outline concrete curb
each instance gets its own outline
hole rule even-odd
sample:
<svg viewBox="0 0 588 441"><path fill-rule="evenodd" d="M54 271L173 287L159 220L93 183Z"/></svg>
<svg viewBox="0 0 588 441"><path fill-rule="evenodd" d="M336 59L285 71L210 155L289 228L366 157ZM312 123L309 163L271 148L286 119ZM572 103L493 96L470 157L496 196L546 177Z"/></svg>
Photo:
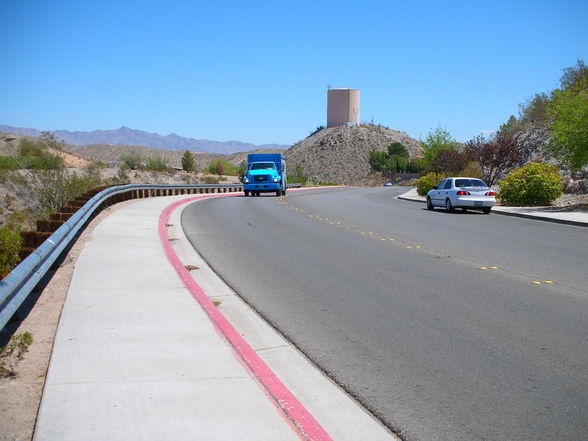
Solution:
<svg viewBox="0 0 588 441"><path fill-rule="evenodd" d="M334 441L313 416L298 400L246 341L236 330L214 304L184 266L174 251L168 236L167 226L170 215L179 207L206 198L201 196L177 201L167 206L159 217L159 233L164 249L169 261L176 271L180 279L206 313L219 332L231 347L241 362L264 390L273 403L291 423L302 439L310 441Z"/></svg>

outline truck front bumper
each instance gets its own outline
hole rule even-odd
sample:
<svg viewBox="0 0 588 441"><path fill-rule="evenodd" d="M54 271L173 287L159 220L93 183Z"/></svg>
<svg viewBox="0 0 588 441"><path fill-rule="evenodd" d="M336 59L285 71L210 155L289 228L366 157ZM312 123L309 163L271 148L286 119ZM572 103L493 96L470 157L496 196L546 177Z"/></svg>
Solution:
<svg viewBox="0 0 588 441"><path fill-rule="evenodd" d="M266 182L266 183L244 184L244 191L250 191L269 192L273 192L277 191L281 189L281 183L274 183Z"/></svg>

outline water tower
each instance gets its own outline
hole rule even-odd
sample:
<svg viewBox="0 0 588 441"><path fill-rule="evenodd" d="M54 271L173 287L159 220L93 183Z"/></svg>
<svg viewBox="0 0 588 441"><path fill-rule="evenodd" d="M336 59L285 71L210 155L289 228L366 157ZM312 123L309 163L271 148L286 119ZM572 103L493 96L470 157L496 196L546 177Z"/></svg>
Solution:
<svg viewBox="0 0 588 441"><path fill-rule="evenodd" d="M360 121L360 91L355 89L341 88L339 89L328 89L328 96L327 121L327 127L332 127L350 125L359 125Z"/></svg>

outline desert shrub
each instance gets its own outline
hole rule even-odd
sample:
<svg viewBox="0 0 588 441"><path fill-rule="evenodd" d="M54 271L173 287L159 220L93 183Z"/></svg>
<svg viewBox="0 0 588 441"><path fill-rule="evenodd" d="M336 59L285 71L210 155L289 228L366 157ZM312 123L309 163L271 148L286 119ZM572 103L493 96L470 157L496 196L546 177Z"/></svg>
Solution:
<svg viewBox="0 0 588 441"><path fill-rule="evenodd" d="M219 182L218 178L210 176L205 176L203 180L204 184L218 184Z"/></svg>
<svg viewBox="0 0 588 441"><path fill-rule="evenodd" d="M101 186L102 182L98 174L86 173L74 173L70 174L65 170L43 170L36 173L30 173L29 178L36 193L36 203L38 213L46 215L57 211L61 206L65 206L70 201L94 188Z"/></svg>
<svg viewBox="0 0 588 441"><path fill-rule="evenodd" d="M8 274L20 261L19 251L21 247L22 241L20 234L20 223L9 221L0 227L0 278L1 278Z"/></svg>
<svg viewBox="0 0 588 441"><path fill-rule="evenodd" d="M18 162L15 157L9 156L0 156L0 169L5 170L14 170L20 168L20 166Z"/></svg>
<svg viewBox="0 0 588 441"><path fill-rule="evenodd" d="M290 183L299 183L304 186L307 182L308 181L308 177L304 175L302 167L300 164L297 164L295 168L295 173L292 175L288 174L287 177L287 182Z"/></svg>
<svg viewBox="0 0 588 441"><path fill-rule="evenodd" d="M18 363L24 358L24 354L28 351L33 341L33 335L29 332L24 332L13 336L5 347L0 348L0 378L12 377L16 376L16 368Z"/></svg>
<svg viewBox="0 0 588 441"><path fill-rule="evenodd" d="M142 162L142 158L137 154L135 153L130 153L120 157L120 161L122 161L124 166L129 169L134 170L140 168Z"/></svg>
<svg viewBox="0 0 588 441"><path fill-rule="evenodd" d="M215 159L208 165L207 169L210 174L223 175L237 176L239 172L239 167L233 164L232 164L225 160L219 159Z"/></svg>
<svg viewBox="0 0 588 441"><path fill-rule="evenodd" d="M20 168L31 169L42 169L55 170L64 168L64 158L58 154L50 152L47 147L48 144L42 140L33 140L24 138L19 141L19 156L15 159L19 164Z"/></svg>
<svg viewBox="0 0 588 441"><path fill-rule="evenodd" d="M438 182L446 177L443 173L430 173L425 175L418 179L417 184L417 193L422 196L425 196Z"/></svg>
<svg viewBox="0 0 588 441"><path fill-rule="evenodd" d="M499 194L500 199L507 204L529 206L549 205L558 197L562 194L563 186L561 177L556 166L548 164L538 163L530 163L522 167L514 170L509 173L504 180L498 181L500 189Z"/></svg>
<svg viewBox="0 0 588 441"><path fill-rule="evenodd" d="M169 167L167 162L164 158L160 157L156 157L154 158L149 158L147 159L146 168L147 170L156 171L161 171L159 172L167 171Z"/></svg>

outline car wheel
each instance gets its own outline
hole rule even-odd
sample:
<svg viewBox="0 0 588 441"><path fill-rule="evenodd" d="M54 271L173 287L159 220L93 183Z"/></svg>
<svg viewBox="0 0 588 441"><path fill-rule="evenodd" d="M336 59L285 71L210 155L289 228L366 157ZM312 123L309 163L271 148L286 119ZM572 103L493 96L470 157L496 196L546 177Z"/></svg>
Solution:
<svg viewBox="0 0 588 441"><path fill-rule="evenodd" d="M466 207L462 207L461 210L461 211L465 213L466 211L467 213L467 208Z"/></svg>
<svg viewBox="0 0 588 441"><path fill-rule="evenodd" d="M427 206L428 211L429 210L433 210L434 208L433 204L432 203L431 198L427 196L426 202Z"/></svg>
<svg viewBox="0 0 588 441"><path fill-rule="evenodd" d="M244 196L248 197L249 195L249 191L244 191Z"/></svg>
<svg viewBox="0 0 588 441"><path fill-rule="evenodd" d="M454 211L454 208L450 200L451 199L446 199L445 206L447 210L447 211L452 212Z"/></svg>
<svg viewBox="0 0 588 441"><path fill-rule="evenodd" d="M490 214L491 210L491 207L486 207L484 208L483 209L483 213L486 214Z"/></svg>

